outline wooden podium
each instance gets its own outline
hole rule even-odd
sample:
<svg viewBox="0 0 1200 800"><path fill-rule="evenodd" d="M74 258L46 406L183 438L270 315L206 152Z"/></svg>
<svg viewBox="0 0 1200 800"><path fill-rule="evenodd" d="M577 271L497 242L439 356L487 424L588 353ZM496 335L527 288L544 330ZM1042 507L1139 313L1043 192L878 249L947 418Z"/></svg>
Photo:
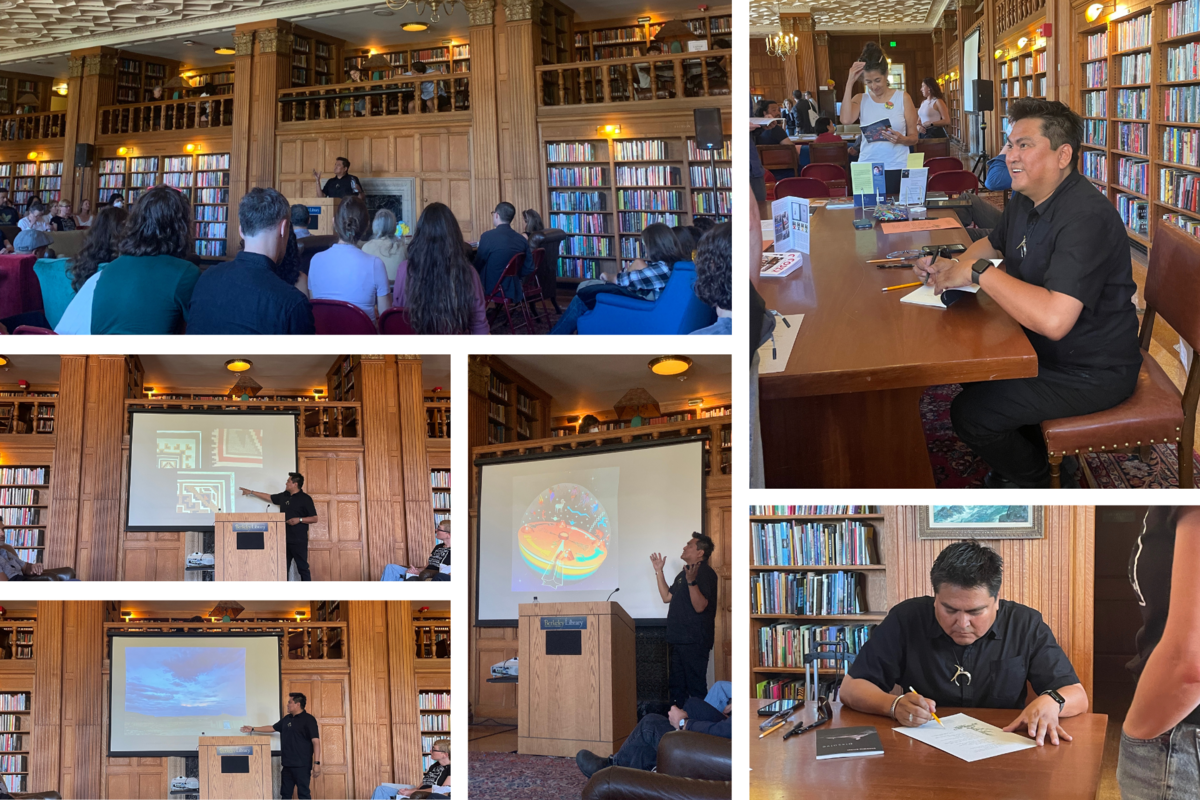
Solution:
<svg viewBox="0 0 1200 800"><path fill-rule="evenodd" d="M588 749L603 757L614 754L636 725L635 625L629 615L615 602L520 604L519 610L518 752L522 754L572 757L581 749Z"/></svg>
<svg viewBox="0 0 1200 800"><path fill-rule="evenodd" d="M340 205L342 198L313 197L302 197L300 198L289 198L289 204L298 204L308 206L311 215L315 213L316 220L310 220L310 225L315 221L317 225L309 228L311 235L335 235L335 216ZM308 185L312 185L310 177Z"/></svg>
<svg viewBox="0 0 1200 800"><path fill-rule="evenodd" d="M271 737L262 735L243 735L239 736L203 736L198 739L200 800L268 800L272 797L271 752Z"/></svg>
<svg viewBox="0 0 1200 800"><path fill-rule="evenodd" d="M285 515L281 513L217 513L215 519L214 581L287 581Z"/></svg>

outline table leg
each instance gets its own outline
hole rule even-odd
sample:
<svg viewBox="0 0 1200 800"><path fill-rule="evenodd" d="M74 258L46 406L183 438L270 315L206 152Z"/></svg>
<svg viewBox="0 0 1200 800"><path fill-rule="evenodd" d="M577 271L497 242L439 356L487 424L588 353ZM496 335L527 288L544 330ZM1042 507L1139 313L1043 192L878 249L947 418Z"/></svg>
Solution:
<svg viewBox="0 0 1200 800"><path fill-rule="evenodd" d="M922 424L919 405L923 387L879 391L760 401L766 487L770 488L933 488L935 484Z"/></svg>

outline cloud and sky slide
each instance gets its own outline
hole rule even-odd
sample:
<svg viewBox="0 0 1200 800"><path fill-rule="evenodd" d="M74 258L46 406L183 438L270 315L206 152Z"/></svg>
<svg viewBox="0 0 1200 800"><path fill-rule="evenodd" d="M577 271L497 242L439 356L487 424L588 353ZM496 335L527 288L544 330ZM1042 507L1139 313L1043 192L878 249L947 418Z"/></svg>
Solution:
<svg viewBox="0 0 1200 800"><path fill-rule="evenodd" d="M153 717L176 717L224 715L239 716L246 715L246 649L239 647L131 647L126 650L126 680L125 711Z"/></svg>

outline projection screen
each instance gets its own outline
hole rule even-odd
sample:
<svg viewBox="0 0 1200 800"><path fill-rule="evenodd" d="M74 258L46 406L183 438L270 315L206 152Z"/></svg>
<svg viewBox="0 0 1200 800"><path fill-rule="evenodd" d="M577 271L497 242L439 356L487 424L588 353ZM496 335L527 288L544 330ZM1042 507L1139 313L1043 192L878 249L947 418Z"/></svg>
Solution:
<svg viewBox="0 0 1200 800"><path fill-rule="evenodd" d="M482 626L515 626L520 603L604 601L617 587L621 591L611 597L638 621L665 620L668 608L660 598L649 554L659 552L667 559L664 574L669 584L684 564L679 555L694 531L704 532L704 467L706 434L661 442L640 442L583 454L573 451L481 461L478 541L477 622Z"/></svg>
<svg viewBox="0 0 1200 800"><path fill-rule="evenodd" d="M979 77L979 63L980 29L975 29L964 39L961 69L961 80L958 85L962 88L963 110L969 113L977 112L975 100L975 82Z"/></svg>
<svg viewBox="0 0 1200 800"><path fill-rule="evenodd" d="M279 635L256 634L134 635L114 634L111 638L109 757L189 756L197 753L199 736L241 736L240 726L269 726L282 718L281 648ZM279 751L279 734L272 734L272 751Z"/></svg>
<svg viewBox="0 0 1200 800"><path fill-rule="evenodd" d="M288 473L298 470L295 412L226 411L194 412L147 410L132 413L126 529L132 531L201 531L213 529L215 513L256 512L267 510L262 499L241 496L239 487L270 493L283 492Z"/></svg>

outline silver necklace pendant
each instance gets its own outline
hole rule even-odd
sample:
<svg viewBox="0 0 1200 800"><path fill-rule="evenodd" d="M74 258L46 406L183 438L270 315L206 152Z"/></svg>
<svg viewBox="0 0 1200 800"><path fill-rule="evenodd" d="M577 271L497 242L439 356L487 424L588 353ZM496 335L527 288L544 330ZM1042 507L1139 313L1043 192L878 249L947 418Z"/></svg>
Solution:
<svg viewBox="0 0 1200 800"><path fill-rule="evenodd" d="M957 664L956 665L956 673L952 676L951 680L956 686L960 686L958 679L961 676L965 676L969 687L972 677L970 673Z"/></svg>

